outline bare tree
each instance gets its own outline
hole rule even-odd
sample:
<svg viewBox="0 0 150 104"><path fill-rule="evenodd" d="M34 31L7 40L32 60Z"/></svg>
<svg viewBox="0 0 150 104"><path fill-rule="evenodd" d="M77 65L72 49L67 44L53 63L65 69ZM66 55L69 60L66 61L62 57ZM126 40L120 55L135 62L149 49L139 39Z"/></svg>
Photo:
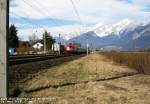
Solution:
<svg viewBox="0 0 150 104"><path fill-rule="evenodd" d="M33 44L39 40L39 38L34 32L33 34L29 36L29 43L32 44Z"/></svg>

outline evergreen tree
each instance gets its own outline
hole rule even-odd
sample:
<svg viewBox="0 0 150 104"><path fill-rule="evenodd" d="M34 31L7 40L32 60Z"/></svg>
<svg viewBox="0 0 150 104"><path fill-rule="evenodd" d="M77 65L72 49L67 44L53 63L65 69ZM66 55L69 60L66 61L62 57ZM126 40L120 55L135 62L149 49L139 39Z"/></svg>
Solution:
<svg viewBox="0 0 150 104"><path fill-rule="evenodd" d="M50 35L50 32L49 34L46 30L43 34L43 38L42 42L44 45L44 35L46 39L46 47L47 49L51 49L53 44L56 42L54 38Z"/></svg>
<svg viewBox="0 0 150 104"><path fill-rule="evenodd" d="M9 29L8 40L8 47L17 48L19 45L19 40L17 34L18 31L16 27L14 26L16 25L11 25Z"/></svg>

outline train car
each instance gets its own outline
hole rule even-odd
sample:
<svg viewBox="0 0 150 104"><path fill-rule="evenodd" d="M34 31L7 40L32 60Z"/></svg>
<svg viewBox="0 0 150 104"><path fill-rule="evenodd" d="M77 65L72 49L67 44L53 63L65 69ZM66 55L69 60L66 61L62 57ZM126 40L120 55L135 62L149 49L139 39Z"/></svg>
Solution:
<svg viewBox="0 0 150 104"><path fill-rule="evenodd" d="M86 49L82 48L80 48L80 47L76 49L76 53L81 54L82 54L86 53Z"/></svg>
<svg viewBox="0 0 150 104"><path fill-rule="evenodd" d="M61 54L65 53L65 46L64 45L60 45L60 50Z"/></svg>
<svg viewBox="0 0 150 104"><path fill-rule="evenodd" d="M67 53L71 53L76 54L85 53L87 51L85 49L81 48L81 46L77 44L69 43L66 47L66 51Z"/></svg>
<svg viewBox="0 0 150 104"><path fill-rule="evenodd" d="M62 55L65 51L65 46L57 43L56 42L53 46L52 44L52 48L53 52L59 53L57 52L61 51L60 52Z"/></svg>
<svg viewBox="0 0 150 104"><path fill-rule="evenodd" d="M71 53L75 51L77 47L72 43L69 43L66 47L66 51Z"/></svg>

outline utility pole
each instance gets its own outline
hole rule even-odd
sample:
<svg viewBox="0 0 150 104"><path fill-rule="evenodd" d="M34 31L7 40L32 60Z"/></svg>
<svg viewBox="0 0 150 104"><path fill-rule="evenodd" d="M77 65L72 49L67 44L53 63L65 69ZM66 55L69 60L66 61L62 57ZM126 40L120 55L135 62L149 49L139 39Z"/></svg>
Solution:
<svg viewBox="0 0 150 104"><path fill-rule="evenodd" d="M61 53L61 44L60 37L60 33L59 36L59 43L58 41L59 47L59 56Z"/></svg>
<svg viewBox="0 0 150 104"><path fill-rule="evenodd" d="M44 32L44 54L46 54L46 34Z"/></svg>
<svg viewBox="0 0 150 104"><path fill-rule="evenodd" d="M7 96L7 50L8 52L7 47L7 30L9 25L8 24L8 16L7 18L8 14L8 6L7 8L8 4L8 0L0 0L0 97L2 97L6 98Z"/></svg>
<svg viewBox="0 0 150 104"><path fill-rule="evenodd" d="M87 40L86 38L87 42L87 57L89 54L89 44L88 33L87 35Z"/></svg>

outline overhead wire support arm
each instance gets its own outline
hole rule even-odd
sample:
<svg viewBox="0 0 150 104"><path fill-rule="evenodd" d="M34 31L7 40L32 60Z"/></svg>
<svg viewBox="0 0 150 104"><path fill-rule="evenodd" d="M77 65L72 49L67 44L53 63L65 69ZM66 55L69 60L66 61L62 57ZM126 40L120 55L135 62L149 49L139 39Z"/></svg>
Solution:
<svg viewBox="0 0 150 104"><path fill-rule="evenodd" d="M78 11L74 2L72 1L74 0L70 0L72 4L72 5L77 17L78 17L79 20L81 25L83 26L84 25ZM87 47L86 45L87 51L87 57L89 54L89 42L88 33L86 38L87 44L86 43Z"/></svg>

